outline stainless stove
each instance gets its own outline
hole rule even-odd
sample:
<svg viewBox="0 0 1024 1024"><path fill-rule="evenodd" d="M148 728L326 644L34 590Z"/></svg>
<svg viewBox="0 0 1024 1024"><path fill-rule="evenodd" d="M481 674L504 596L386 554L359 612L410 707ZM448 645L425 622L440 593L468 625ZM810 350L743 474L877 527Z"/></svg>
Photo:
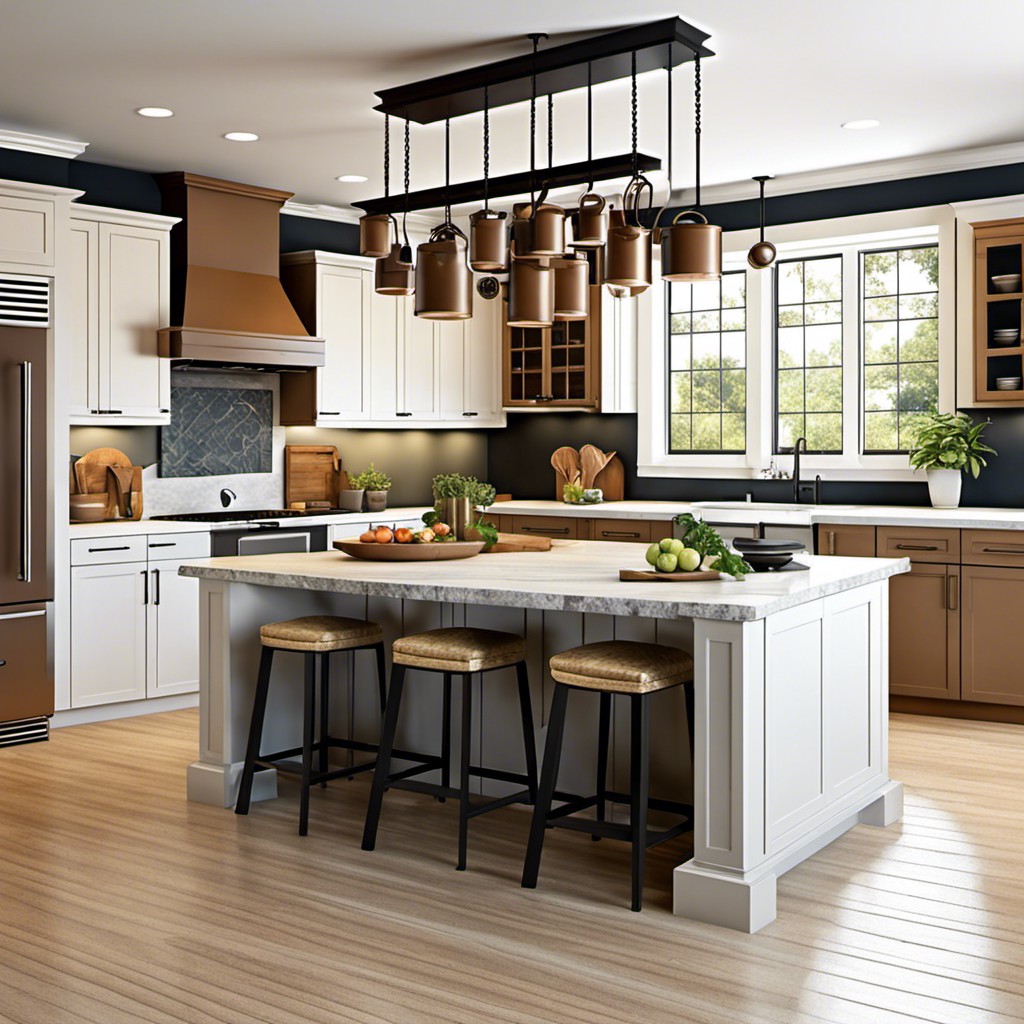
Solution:
<svg viewBox="0 0 1024 1024"><path fill-rule="evenodd" d="M341 516L355 514L346 510L239 510L225 509L206 512L172 514L151 517L154 520L205 523L211 524L211 554L215 557L295 552L328 551L329 530L326 524L302 524L301 519L312 516L335 515Z"/></svg>

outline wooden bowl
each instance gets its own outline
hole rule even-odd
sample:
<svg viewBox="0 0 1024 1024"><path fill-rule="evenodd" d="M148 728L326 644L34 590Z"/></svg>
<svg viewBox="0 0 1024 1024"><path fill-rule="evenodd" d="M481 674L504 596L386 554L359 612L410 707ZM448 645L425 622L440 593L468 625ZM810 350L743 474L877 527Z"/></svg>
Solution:
<svg viewBox="0 0 1024 1024"><path fill-rule="evenodd" d="M353 557L366 560L389 561L428 561L462 559L474 556L480 553L485 545L484 541L458 541L423 543L400 543L394 542L383 544L363 542L355 538L334 541L333 547Z"/></svg>

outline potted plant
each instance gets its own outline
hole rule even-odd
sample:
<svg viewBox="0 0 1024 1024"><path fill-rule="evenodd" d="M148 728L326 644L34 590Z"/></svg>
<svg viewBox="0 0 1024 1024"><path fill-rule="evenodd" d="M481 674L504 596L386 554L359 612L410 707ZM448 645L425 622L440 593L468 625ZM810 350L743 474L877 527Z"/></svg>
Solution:
<svg viewBox="0 0 1024 1024"><path fill-rule="evenodd" d="M495 490L491 485L481 482L474 477L456 473L438 474L433 479L433 492L436 513L440 520L450 525L457 539L465 540L479 517L475 514L477 509L489 507L495 500Z"/></svg>
<svg viewBox="0 0 1024 1024"><path fill-rule="evenodd" d="M934 508L955 508L959 505L963 471L968 470L975 479L987 464L984 455L997 453L983 442L983 435L989 421L974 423L969 415L963 412L943 413L932 411L922 422L916 433L915 442L908 456L912 467L926 470L930 498Z"/></svg>
<svg viewBox="0 0 1024 1024"><path fill-rule="evenodd" d="M381 512L387 508L388 493L392 485L392 479L385 474L376 470L372 461L366 470L350 478L350 486L355 489L364 491L367 510L373 512Z"/></svg>
<svg viewBox="0 0 1024 1024"><path fill-rule="evenodd" d="M340 509L348 511L359 512L363 511L365 492L363 488L354 486L355 476L348 479L349 486L340 489L338 503Z"/></svg>

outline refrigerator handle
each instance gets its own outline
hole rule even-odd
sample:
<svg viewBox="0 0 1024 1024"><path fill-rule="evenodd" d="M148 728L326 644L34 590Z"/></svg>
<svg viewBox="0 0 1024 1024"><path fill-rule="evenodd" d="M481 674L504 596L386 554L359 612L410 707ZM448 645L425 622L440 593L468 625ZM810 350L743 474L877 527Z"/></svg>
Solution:
<svg viewBox="0 0 1024 1024"><path fill-rule="evenodd" d="M27 583L32 581L32 397L32 363L24 360L21 364L22 437L21 508L21 543L19 580Z"/></svg>

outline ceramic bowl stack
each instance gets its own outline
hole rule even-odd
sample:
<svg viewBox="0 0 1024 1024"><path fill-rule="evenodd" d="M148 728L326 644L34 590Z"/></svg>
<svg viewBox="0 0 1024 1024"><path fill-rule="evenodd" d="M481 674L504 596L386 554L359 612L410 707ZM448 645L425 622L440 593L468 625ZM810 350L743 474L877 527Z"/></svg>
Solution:
<svg viewBox="0 0 1024 1024"><path fill-rule="evenodd" d="M993 291L999 293L1009 293L1020 292L1022 280L1022 275L1018 273L1006 274L992 276L990 279Z"/></svg>
<svg viewBox="0 0 1024 1024"><path fill-rule="evenodd" d="M1011 377L996 377L996 389L1002 391L1017 391L1022 389L1022 377L1017 376Z"/></svg>
<svg viewBox="0 0 1024 1024"><path fill-rule="evenodd" d="M1020 337L1020 328L1005 328L1003 329L997 329L992 332L992 343L993 347L1005 347L1018 345Z"/></svg>

